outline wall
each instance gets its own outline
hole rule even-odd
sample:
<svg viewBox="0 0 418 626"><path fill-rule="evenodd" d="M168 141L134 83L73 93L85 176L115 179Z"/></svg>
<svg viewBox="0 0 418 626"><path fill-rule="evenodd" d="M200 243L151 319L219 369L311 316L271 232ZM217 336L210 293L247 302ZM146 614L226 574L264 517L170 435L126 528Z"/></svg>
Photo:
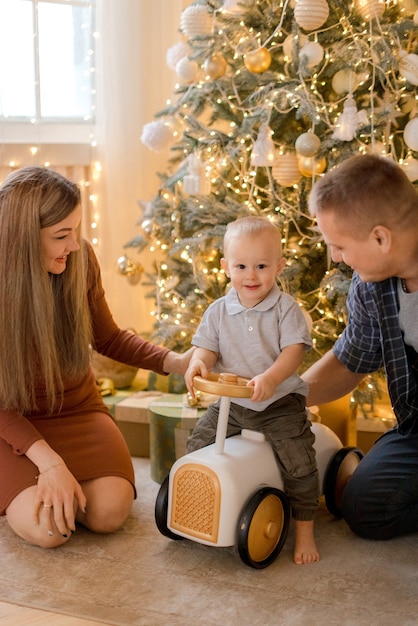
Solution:
<svg viewBox="0 0 418 626"><path fill-rule="evenodd" d="M117 258L126 253L150 270L152 260L148 255L137 256L135 251L125 251L123 245L140 231L135 224L140 215L137 200L148 200L157 192L158 182L157 172L166 170L168 153L152 153L140 141L143 125L153 120L156 112L163 108L172 95L176 76L166 65L166 50L182 38L178 31L182 9L191 3L184 0L125 0L116 3L112 0L102 0L98 24L99 40L102 61L98 68L98 102L103 102L103 107L98 107L97 155L103 166L98 193L98 208L101 219L98 230L100 241L97 251L102 270L106 294L116 321L122 327L131 327L141 334L150 330L153 322L149 312L155 307L153 301L144 297L151 290L140 285L132 286L116 269Z"/></svg>

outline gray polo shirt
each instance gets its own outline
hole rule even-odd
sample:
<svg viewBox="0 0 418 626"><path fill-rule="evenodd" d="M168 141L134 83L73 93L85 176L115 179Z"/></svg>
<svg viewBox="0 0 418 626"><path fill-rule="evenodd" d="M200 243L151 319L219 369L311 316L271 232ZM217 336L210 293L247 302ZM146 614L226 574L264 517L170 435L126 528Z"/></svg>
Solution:
<svg viewBox="0 0 418 626"><path fill-rule="evenodd" d="M219 357L213 372L230 372L249 379L264 371L273 364L284 347L300 343L305 344L305 349L309 349L312 344L306 321L301 309L292 296L281 291L275 284L264 300L252 308L246 308L240 304L235 288L231 288L227 295L215 301L207 308L191 344L219 353ZM233 402L256 411L262 411L273 402L290 393L297 393L307 396L308 385L302 381L298 374L294 374L277 387L272 398L266 401L256 402L243 398L234 398Z"/></svg>

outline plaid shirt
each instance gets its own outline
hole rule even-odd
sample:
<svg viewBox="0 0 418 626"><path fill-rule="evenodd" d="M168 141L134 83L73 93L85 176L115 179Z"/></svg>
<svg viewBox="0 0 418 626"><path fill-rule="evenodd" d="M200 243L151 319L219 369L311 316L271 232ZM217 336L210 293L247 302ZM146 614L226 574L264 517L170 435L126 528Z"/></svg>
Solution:
<svg viewBox="0 0 418 626"><path fill-rule="evenodd" d="M384 366L388 383L388 388L394 412L398 421L398 430L402 434L418 431L418 383L408 359L401 329L399 323L399 306L397 292L398 278L392 278L376 283L362 282L358 275L354 274L347 298L348 324L341 336L336 342L333 349L335 356L351 371L359 373L371 373Z"/></svg>

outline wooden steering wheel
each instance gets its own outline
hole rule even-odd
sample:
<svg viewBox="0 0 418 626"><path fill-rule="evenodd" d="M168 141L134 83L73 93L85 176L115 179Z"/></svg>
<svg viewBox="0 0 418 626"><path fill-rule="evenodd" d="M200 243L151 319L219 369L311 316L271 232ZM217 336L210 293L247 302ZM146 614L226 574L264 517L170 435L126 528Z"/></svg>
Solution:
<svg viewBox="0 0 418 626"><path fill-rule="evenodd" d="M253 387L248 387L246 386L249 380L230 373L223 373L217 374L209 373L207 379L200 376L195 376L193 380L193 384L196 389L204 392L219 396L241 398L250 398L253 394Z"/></svg>

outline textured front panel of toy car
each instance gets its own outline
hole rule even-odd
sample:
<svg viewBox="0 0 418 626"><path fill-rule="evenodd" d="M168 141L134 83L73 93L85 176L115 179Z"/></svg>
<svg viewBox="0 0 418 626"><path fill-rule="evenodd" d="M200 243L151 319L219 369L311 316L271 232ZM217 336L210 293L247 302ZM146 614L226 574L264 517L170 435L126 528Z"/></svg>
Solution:
<svg viewBox="0 0 418 626"><path fill-rule="evenodd" d="M178 468L174 475L172 484L170 526L173 530L194 538L207 542L216 543L218 538L221 497L221 487L218 477L210 468L197 464L186 464Z"/></svg>

